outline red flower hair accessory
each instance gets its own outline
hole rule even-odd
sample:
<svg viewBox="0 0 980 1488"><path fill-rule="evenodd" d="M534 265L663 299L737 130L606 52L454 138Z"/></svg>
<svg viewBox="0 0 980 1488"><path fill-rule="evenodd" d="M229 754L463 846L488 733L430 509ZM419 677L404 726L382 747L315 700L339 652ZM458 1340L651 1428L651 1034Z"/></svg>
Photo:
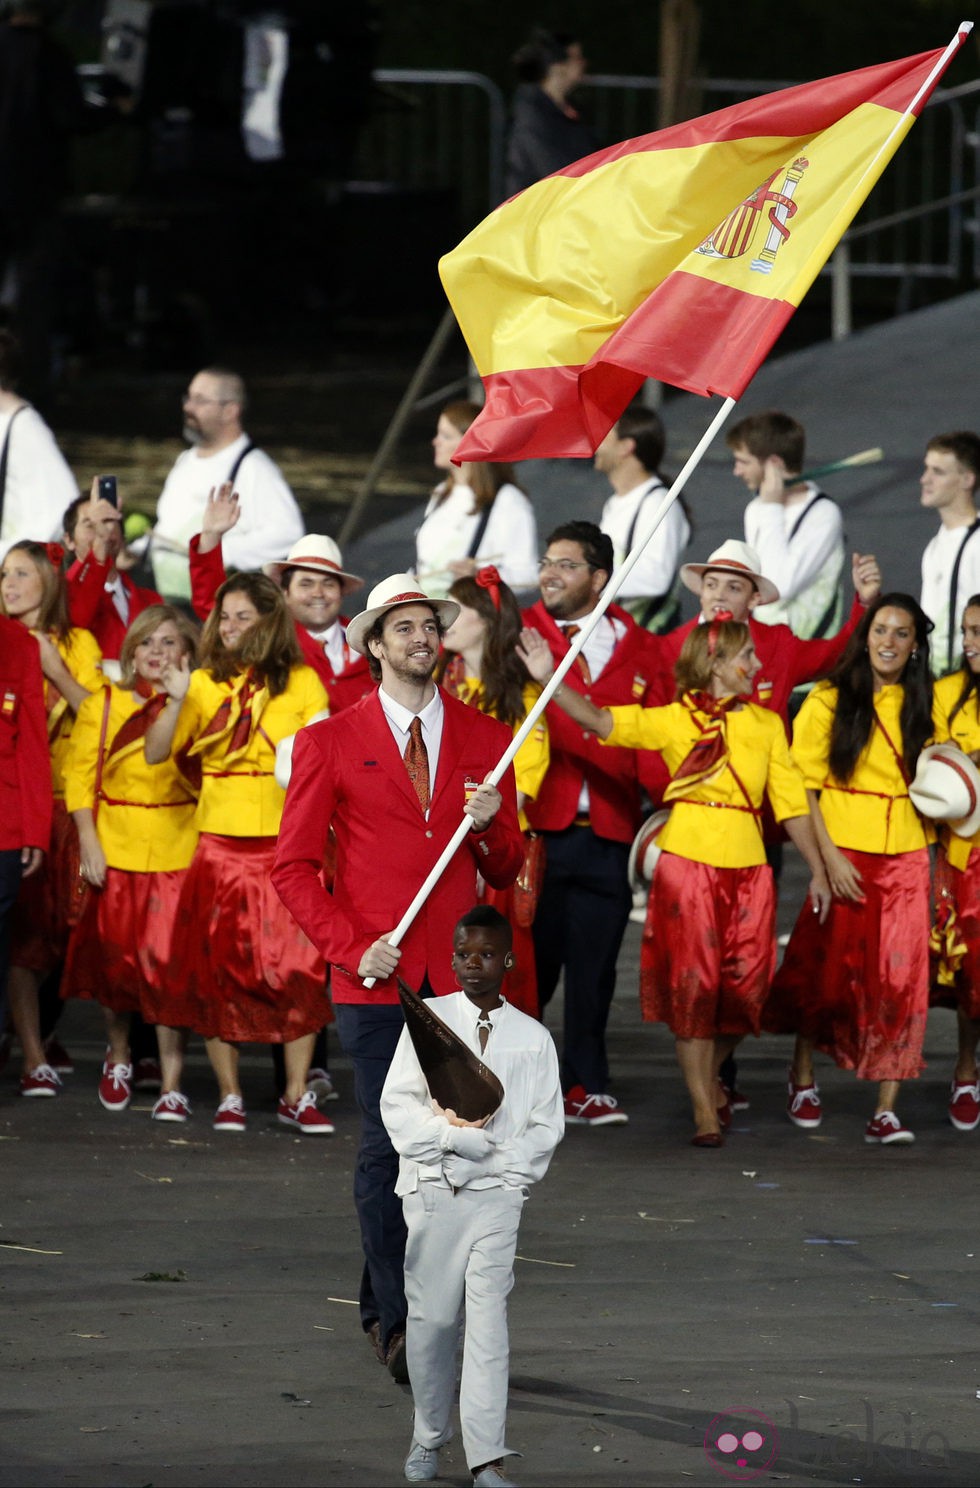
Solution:
<svg viewBox="0 0 980 1488"><path fill-rule="evenodd" d="M51 564L56 570L60 570L64 560L65 554L64 548L58 542L48 542L43 545L48 559Z"/></svg>
<svg viewBox="0 0 980 1488"><path fill-rule="evenodd" d="M713 656L718 642L720 625L735 620L732 612L728 610L719 610L713 618L710 624L707 645L707 652L709 657Z"/></svg>
<svg viewBox="0 0 980 1488"><path fill-rule="evenodd" d="M477 584L488 591L490 595L495 608L499 612L501 607L500 592L501 579L498 571L494 565L487 565L477 571L474 577Z"/></svg>

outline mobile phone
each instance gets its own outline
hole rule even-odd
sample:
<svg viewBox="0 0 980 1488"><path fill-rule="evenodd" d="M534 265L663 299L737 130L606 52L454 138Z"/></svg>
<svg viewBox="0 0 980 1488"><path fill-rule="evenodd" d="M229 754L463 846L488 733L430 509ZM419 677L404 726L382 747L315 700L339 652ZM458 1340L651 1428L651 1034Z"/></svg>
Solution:
<svg viewBox="0 0 980 1488"><path fill-rule="evenodd" d="M105 499L113 505L118 507L117 479L115 475L100 475L98 479L98 490L100 499Z"/></svg>

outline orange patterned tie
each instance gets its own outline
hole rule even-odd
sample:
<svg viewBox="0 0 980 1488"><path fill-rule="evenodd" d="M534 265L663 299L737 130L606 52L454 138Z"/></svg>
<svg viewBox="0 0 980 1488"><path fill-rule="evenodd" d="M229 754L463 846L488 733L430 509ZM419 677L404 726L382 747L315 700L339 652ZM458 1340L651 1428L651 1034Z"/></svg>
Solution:
<svg viewBox="0 0 980 1488"><path fill-rule="evenodd" d="M410 737L403 756L409 776L424 814L428 810L430 797L430 782L427 750L422 735L422 723L420 718L414 717L410 726Z"/></svg>
<svg viewBox="0 0 980 1488"><path fill-rule="evenodd" d="M575 665L586 685L591 685L592 679L590 668L583 651L576 659ZM570 646L575 637L580 633L581 627L575 623L564 628L564 635Z"/></svg>

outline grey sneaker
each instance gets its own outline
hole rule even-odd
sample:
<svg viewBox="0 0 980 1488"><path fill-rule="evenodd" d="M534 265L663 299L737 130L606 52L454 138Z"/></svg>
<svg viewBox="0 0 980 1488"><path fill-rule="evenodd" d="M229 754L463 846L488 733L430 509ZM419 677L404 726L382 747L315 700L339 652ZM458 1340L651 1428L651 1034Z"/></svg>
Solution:
<svg viewBox="0 0 980 1488"><path fill-rule="evenodd" d="M517 1484L504 1473L500 1463L491 1463L486 1465L477 1473L472 1476L473 1488L518 1488Z"/></svg>
<svg viewBox="0 0 980 1488"><path fill-rule="evenodd" d="M438 1475L438 1464L439 1448L428 1448L413 1440L412 1445L404 1463L404 1477L411 1482L422 1482L434 1480Z"/></svg>

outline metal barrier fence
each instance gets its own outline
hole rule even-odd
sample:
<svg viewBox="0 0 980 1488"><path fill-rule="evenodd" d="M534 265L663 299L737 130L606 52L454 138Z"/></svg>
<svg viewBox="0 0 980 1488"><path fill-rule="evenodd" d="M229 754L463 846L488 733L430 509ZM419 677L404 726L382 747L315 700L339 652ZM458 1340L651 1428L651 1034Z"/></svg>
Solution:
<svg viewBox="0 0 980 1488"><path fill-rule="evenodd" d="M849 332L851 287L854 277L897 281L899 311L917 280L955 282L980 276L980 81L938 91L865 203L856 226L845 237L834 263L823 271L832 277L832 327L838 337ZM466 71L382 69L375 73L378 104L362 135L354 174L417 189L441 188L454 193L460 233L466 232L502 199L508 106L500 89L485 75ZM642 76L596 75L586 79L585 108L602 140L612 142L655 130L658 123L660 79ZM792 84L774 80L710 79L693 83L689 96L692 113L711 111Z"/></svg>

